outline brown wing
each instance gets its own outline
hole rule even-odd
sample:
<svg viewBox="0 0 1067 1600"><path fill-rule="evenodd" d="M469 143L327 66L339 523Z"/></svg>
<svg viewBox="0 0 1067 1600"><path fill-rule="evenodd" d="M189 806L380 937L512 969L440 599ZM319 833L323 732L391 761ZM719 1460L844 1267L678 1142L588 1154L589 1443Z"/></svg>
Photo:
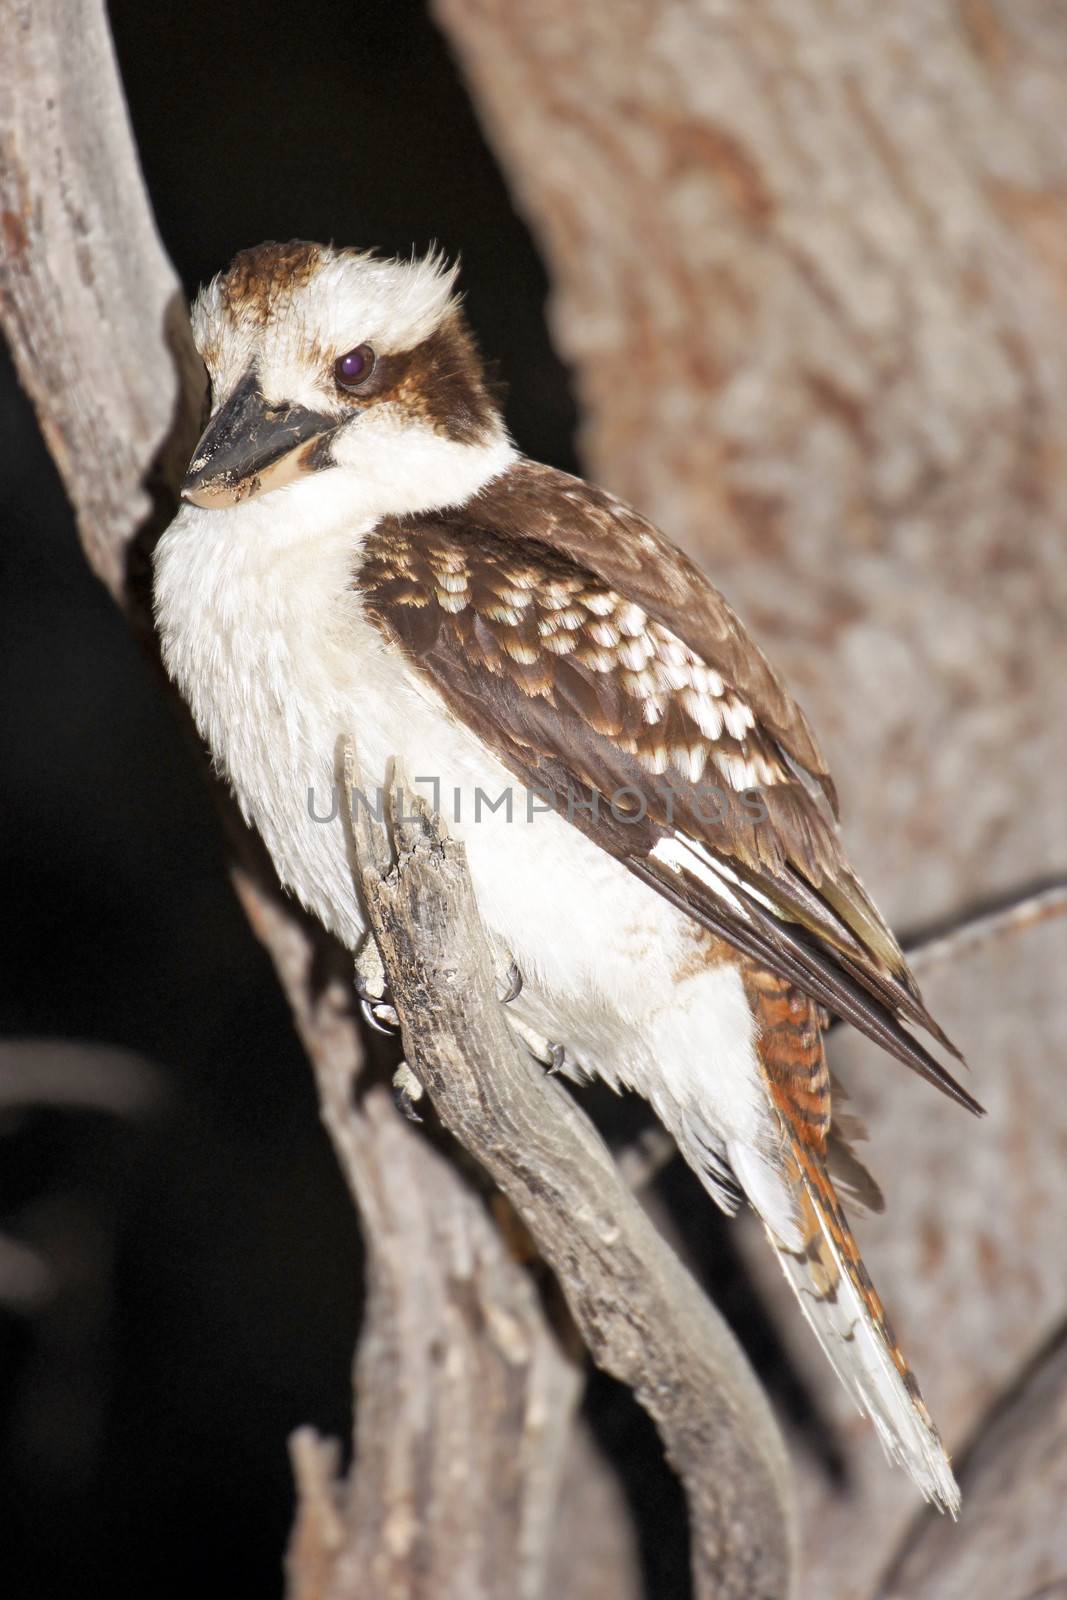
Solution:
<svg viewBox="0 0 1067 1600"><path fill-rule="evenodd" d="M616 513L607 497L549 469L522 466L509 472L463 510L385 521L369 536L355 580L368 613L508 768L666 898L834 1013L852 1021L891 1052L974 1109L974 1103L900 1022L918 1023L947 1045L922 1003L899 948L845 860L825 798L833 792L807 724L724 602L688 562L632 513ZM665 620L669 594L684 608L675 622Z"/></svg>
<svg viewBox="0 0 1067 1600"><path fill-rule="evenodd" d="M610 494L577 478L533 462L522 460L490 485L472 512L504 535L534 537L639 606L653 619L663 624L699 658L717 670L739 698L752 708L760 725L823 790L836 816L836 793L821 750L804 715L725 600L697 567L646 519Z"/></svg>

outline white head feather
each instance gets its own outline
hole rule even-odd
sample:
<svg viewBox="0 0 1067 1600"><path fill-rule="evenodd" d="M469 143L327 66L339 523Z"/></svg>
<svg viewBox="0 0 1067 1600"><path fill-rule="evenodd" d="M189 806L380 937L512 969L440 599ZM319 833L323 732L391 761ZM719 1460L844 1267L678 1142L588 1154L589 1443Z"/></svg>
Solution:
<svg viewBox="0 0 1067 1600"><path fill-rule="evenodd" d="M326 470L313 471L261 495L272 504L286 495L287 516L295 507L352 518L416 512L463 502L515 456L502 420L485 389L481 364L464 326L455 289L458 268L435 250L423 258L383 259L371 253L295 242L260 246L241 255L199 293L192 312L193 335L211 376L214 414L251 371L268 407L300 407L342 423L332 435ZM360 346L370 345L383 375L386 361L413 351L441 334L414 368L393 360L398 382L364 397L340 391L334 372L335 359Z"/></svg>
<svg viewBox="0 0 1067 1600"><path fill-rule="evenodd" d="M322 372L309 368L311 352L334 351L337 355L366 342L380 355L409 350L427 339L460 304L454 288L459 268L436 249L423 258L385 259L363 252L313 245L263 247L239 257L227 272L218 275L198 293L192 312L193 336L211 374L214 402L221 403L255 360L264 397L273 404L301 404L317 410L336 400ZM278 254L257 273L254 263L269 249Z"/></svg>

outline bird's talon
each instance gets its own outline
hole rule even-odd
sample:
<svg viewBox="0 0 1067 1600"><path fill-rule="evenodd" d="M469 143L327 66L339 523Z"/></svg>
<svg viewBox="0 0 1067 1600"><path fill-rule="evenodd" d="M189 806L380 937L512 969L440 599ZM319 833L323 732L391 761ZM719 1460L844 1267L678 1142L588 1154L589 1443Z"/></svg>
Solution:
<svg viewBox="0 0 1067 1600"><path fill-rule="evenodd" d="M397 1107L408 1121L417 1124L423 1124L423 1119L416 1109L415 1103L406 1089L395 1090L395 1102Z"/></svg>
<svg viewBox="0 0 1067 1600"><path fill-rule="evenodd" d="M372 1030L384 1036L395 1037L400 1027L398 1015L392 1005L379 999L360 996L360 1009L365 1021Z"/></svg>
<svg viewBox="0 0 1067 1600"><path fill-rule="evenodd" d="M513 961L507 969L507 988L501 996L501 1005L509 1005L514 1000L518 1000L523 991L523 974L518 971L518 967Z"/></svg>
<svg viewBox="0 0 1067 1600"><path fill-rule="evenodd" d="M394 1102L408 1121L421 1124L423 1119L416 1108L424 1093L422 1085L406 1062L402 1062L393 1077Z"/></svg>
<svg viewBox="0 0 1067 1600"><path fill-rule="evenodd" d="M560 1043L552 1043L549 1047L549 1061L547 1067L548 1075L557 1075L563 1068L565 1061L565 1049Z"/></svg>

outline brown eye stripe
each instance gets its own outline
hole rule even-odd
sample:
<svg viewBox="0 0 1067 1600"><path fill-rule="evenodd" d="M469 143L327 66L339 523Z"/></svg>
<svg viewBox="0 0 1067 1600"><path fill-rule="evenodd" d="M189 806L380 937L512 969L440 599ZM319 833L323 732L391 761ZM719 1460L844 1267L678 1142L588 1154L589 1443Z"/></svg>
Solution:
<svg viewBox="0 0 1067 1600"><path fill-rule="evenodd" d="M335 362L348 351L322 348L310 329L303 353L308 363L319 369L324 384L344 404L357 408L384 401L402 408L412 418L461 443L478 443L499 430L498 409L501 397L488 374L460 311L453 309L427 339L407 351L377 353L370 375L348 392L336 385ZM217 281L220 301L237 321L262 329L321 268L326 253L321 245L295 239L286 243L268 242L238 254ZM360 346L360 332L354 330L353 348Z"/></svg>
<svg viewBox="0 0 1067 1600"><path fill-rule="evenodd" d="M454 312L426 339L406 352L376 353L370 373L349 390L338 388L338 401L357 410L374 403L388 403L402 409L411 419L420 421L459 443L473 444L487 438L498 425L495 406L476 347L459 314ZM326 370L329 383L334 386L336 352L319 351L313 359Z"/></svg>

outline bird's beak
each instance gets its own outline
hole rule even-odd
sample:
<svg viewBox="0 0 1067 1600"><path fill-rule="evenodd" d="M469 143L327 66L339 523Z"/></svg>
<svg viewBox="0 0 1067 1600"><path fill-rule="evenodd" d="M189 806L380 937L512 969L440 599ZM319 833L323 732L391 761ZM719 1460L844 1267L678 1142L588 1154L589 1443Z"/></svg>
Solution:
<svg viewBox="0 0 1067 1600"><path fill-rule="evenodd" d="M254 373L247 374L213 418L198 444L180 490L183 498L198 506L211 508L232 505L270 489L280 487L324 464L321 443L338 427L337 419L297 406L268 406Z"/></svg>

